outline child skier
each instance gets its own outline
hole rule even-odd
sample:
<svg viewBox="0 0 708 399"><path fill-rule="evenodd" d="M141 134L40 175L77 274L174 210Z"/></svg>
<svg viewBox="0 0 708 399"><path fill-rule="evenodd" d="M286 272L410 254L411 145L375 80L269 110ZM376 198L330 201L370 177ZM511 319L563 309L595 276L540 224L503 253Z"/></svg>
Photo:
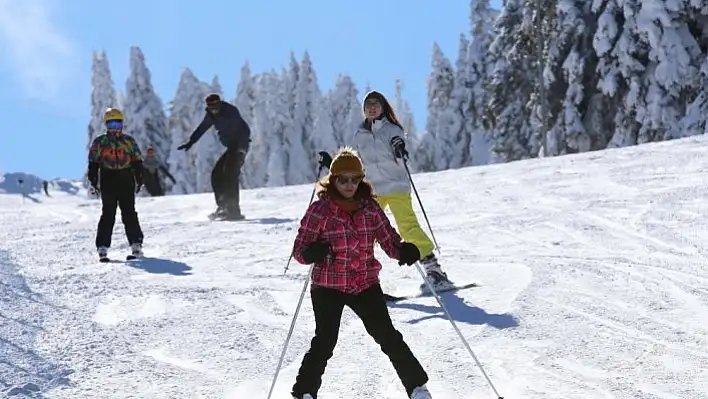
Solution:
<svg viewBox="0 0 708 399"><path fill-rule="evenodd" d="M99 193L102 203L102 212L98 225L96 238L95 242L100 260L104 262L109 261L107 252L111 245L112 233L115 221L116 209L120 207L122 220L132 252L128 257L132 258L142 256L143 235L135 208L135 194L139 192L142 185L142 175L143 171L141 150L133 137L122 133L124 118L122 112L115 108L108 108L104 114L104 122L108 132L95 138L90 147L88 157L88 178L92 190Z"/></svg>
<svg viewBox="0 0 708 399"><path fill-rule="evenodd" d="M144 185L146 189L151 196L161 196L165 195L165 192L161 182L160 172L164 174L167 178L171 180L173 184L176 182L175 178L170 174L168 169L161 164L155 153L153 146L149 145L147 148L146 155L143 161L144 175Z"/></svg>
<svg viewBox="0 0 708 399"><path fill-rule="evenodd" d="M411 399L432 399L426 387L428 376L404 340L400 332L393 326L379 282L380 263L374 256L374 241L378 242L389 257L399 260L399 264L413 265L421 256L415 244L403 242L372 195L371 185L363 181L364 171L361 159L351 149L342 149L331 163L329 175L318 182L318 200L312 203L303 218L294 244L293 257L302 264L314 264L312 275L311 297L316 326L310 349L305 355L291 393L294 399L316 399L322 382L322 375L336 345L343 308L347 305L360 317L366 330L389 358L408 394Z"/></svg>

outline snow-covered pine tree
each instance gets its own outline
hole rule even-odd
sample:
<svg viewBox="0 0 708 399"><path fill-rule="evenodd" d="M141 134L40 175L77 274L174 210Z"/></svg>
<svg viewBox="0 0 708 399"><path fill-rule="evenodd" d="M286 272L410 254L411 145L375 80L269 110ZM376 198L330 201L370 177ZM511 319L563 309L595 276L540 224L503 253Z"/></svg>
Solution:
<svg viewBox="0 0 708 399"><path fill-rule="evenodd" d="M246 188L259 187L264 180L258 165L264 160L252 156L253 152L254 143L261 132L254 126L256 101L256 88L258 76L252 76L249 63L245 62L241 69L240 79L237 85L236 95L234 100L234 104L238 109L244 119L251 129L251 148L246 158L241 174L241 187Z"/></svg>
<svg viewBox="0 0 708 399"><path fill-rule="evenodd" d="M453 67L436 42L433 46L432 61L432 68L427 80L428 106L428 113L426 123L426 133L421 140L421 150L416 152L414 160L422 171L435 171L447 169L455 147L454 139L456 135L456 118L450 108L450 103L454 82L454 72Z"/></svg>
<svg viewBox="0 0 708 399"><path fill-rule="evenodd" d="M331 89L328 95L330 113L332 122L333 134L338 147L344 146L351 143L357 128L363 118L357 88L350 76L340 74L337 78L333 89Z"/></svg>
<svg viewBox="0 0 708 399"><path fill-rule="evenodd" d="M650 6L642 2L626 0L597 0L593 5L593 10L600 14L597 32L593 43L599 59L597 71L601 78L603 92L610 98L611 109L616 109L614 134L609 146L616 147L674 138L702 132L701 125L690 122L696 115L696 107L705 107L702 95L706 90L701 69L707 55L706 32L708 7L701 1L696 0L681 2L652 1Z"/></svg>
<svg viewBox="0 0 708 399"><path fill-rule="evenodd" d="M701 67L708 56L706 39L708 18L708 5L703 1L664 1L655 0L653 8L644 1L636 14L637 32L648 49L647 72L645 79L646 94L645 98L646 110L640 115L642 127L639 132L640 142L674 139L686 136L687 132L678 131L679 123L685 114L686 108L698 95L707 89L698 85L702 82Z"/></svg>
<svg viewBox="0 0 708 399"><path fill-rule="evenodd" d="M288 111L291 118L295 118L295 108L297 88L300 74L300 64L295 56L296 55L291 51L290 56L289 67L285 76L281 76L284 86L286 103L288 104Z"/></svg>
<svg viewBox="0 0 708 399"><path fill-rule="evenodd" d="M169 166L169 157L172 145L172 141L168 131L166 116L162 101L153 88L151 81L151 74L146 64L142 49L133 45L130 49L130 74L126 83L126 93L124 114L126 118L125 126L126 132L134 137L143 151L149 145L153 146L157 156L165 166ZM161 181L166 192L170 191L172 183L165 175Z"/></svg>
<svg viewBox="0 0 708 399"><path fill-rule="evenodd" d="M547 55L545 79L548 90L547 100L550 112L548 116L548 155L556 155L581 152L605 148L610 137L602 122L603 116L607 111L603 105L598 87L598 75L594 70L597 63L596 53L592 46L593 37L597 26L597 18L591 10L592 3L579 0L567 0L554 5L549 5L539 10L533 10L537 21L539 12L543 19L542 27L547 38L544 42L547 49ZM534 113L540 116L540 105L537 101L535 106L539 111Z"/></svg>
<svg viewBox="0 0 708 399"><path fill-rule="evenodd" d="M471 91L468 85L469 71L468 54L469 42L464 34L460 34L459 39L458 57L456 62L456 66L453 77L453 85L448 106L445 111L448 125L449 154L450 154L446 168L455 169L465 166L470 162L472 157L470 151L472 149L471 142L473 132L467 130L468 126L468 111L471 107Z"/></svg>
<svg viewBox="0 0 708 399"><path fill-rule="evenodd" d="M403 125L405 134L406 144L409 154L414 154L418 149L420 142L417 132L417 129L412 111L409 104L403 97L404 84L401 79L396 79L395 84L395 111L399 119L399 122ZM409 164L410 172L414 172L418 171L418 167L415 162L415 157L411 157Z"/></svg>
<svg viewBox="0 0 708 399"><path fill-rule="evenodd" d="M173 143L169 160L170 171L177 181L172 189L172 194L189 194L197 192L197 183L196 160L197 152L193 149L187 152L176 149L179 145L187 141L192 132L202 120L204 113L204 100L206 93L204 84L197 79L190 69L186 68L182 72L175 96L171 102L169 110L168 129Z"/></svg>
<svg viewBox="0 0 708 399"><path fill-rule="evenodd" d="M297 135L291 117L291 113L294 108L290 102L292 86L293 69L291 64L290 71L283 70L280 79L272 79L269 84L270 102L270 106L268 115L273 127L269 142L270 154L268 161L266 185L272 187L287 185L287 176L286 172L289 162L286 143L286 137Z"/></svg>
<svg viewBox="0 0 708 399"><path fill-rule="evenodd" d="M125 101L125 95L123 91L124 90L119 90L118 89L116 98L117 100L117 105L120 110L124 109Z"/></svg>
<svg viewBox="0 0 708 399"><path fill-rule="evenodd" d="M697 85L698 91L695 99L687 104L686 112L678 127L680 132L687 136L703 134L708 134L708 57L705 57L700 67L700 73ZM704 44L704 52L708 43L708 29L704 29L702 41ZM702 25L708 28L708 20Z"/></svg>
<svg viewBox="0 0 708 399"><path fill-rule="evenodd" d="M110 107L119 107L117 99L115 87L111 75L109 63L105 51L93 52L92 71L91 115L88 127L88 134L86 147L87 151L94 139L105 132L103 117L105 110ZM84 184L89 185L85 175L84 174Z"/></svg>
<svg viewBox="0 0 708 399"><path fill-rule="evenodd" d="M337 151L340 144L335 134L334 123L332 117L333 113L331 96L334 91L330 90L326 95L322 95L315 81L312 91L314 95L313 112L314 113L313 130L311 134L311 139L312 143L311 152L313 156L313 166L317 168L316 156L314 155L321 151L326 151L331 154Z"/></svg>
<svg viewBox="0 0 708 399"><path fill-rule="evenodd" d="M495 35L489 50L490 61L495 65L487 87L489 97L484 112L483 120L485 129L491 131L492 151L500 161L506 162L535 157L538 153L540 142L538 130L534 130L531 124L531 110L529 106L533 99L537 82L536 75L536 62L533 36L528 33L533 24L531 19L524 20L524 0L507 0L498 19L495 23Z"/></svg>
<svg viewBox="0 0 708 399"><path fill-rule="evenodd" d="M491 7L489 0L470 0L470 39L468 49L466 53L467 61L465 65L467 76L467 81L466 85L469 89L469 97L465 114L465 131L470 135L468 155L464 162L465 165L481 165L490 163L493 159L491 151L491 135L485 127L483 121L484 111L489 99L488 84L490 83L493 72L494 64L490 54L490 47L494 37L494 24L500 13ZM462 66L458 65L458 75Z"/></svg>
<svg viewBox="0 0 708 399"><path fill-rule="evenodd" d="M265 186L268 180L269 172L269 160L275 147L282 147L282 138L276 136L276 128L274 119L275 111L272 106L276 96L280 94L278 90L278 75L274 72L266 72L252 78L252 85L254 94L253 117L250 125L252 142L246 158L244 170L246 171L244 183L246 187L253 188ZM284 176L284 168L278 175Z"/></svg>
<svg viewBox="0 0 708 399"><path fill-rule="evenodd" d="M295 92L295 100L292 131L284 136L285 148L287 152L286 182L288 185L305 183L313 180L316 167L316 159L312 141L312 135L314 130L315 112L315 107L318 102L319 91L317 85L317 79L308 53L306 51L301 62Z"/></svg>
<svg viewBox="0 0 708 399"><path fill-rule="evenodd" d="M313 154L323 151L333 154L337 151L339 144L334 135L333 123L331 113L329 94L324 96L318 96L314 111L315 114L314 127L312 134L313 150Z"/></svg>
<svg viewBox="0 0 708 399"><path fill-rule="evenodd" d="M240 79L237 85L236 95L234 100L234 104L239 110L246 123L250 126L253 121L253 117L256 98L255 79L251 72L249 63L245 62L241 69Z"/></svg>
<svg viewBox="0 0 708 399"><path fill-rule="evenodd" d="M196 164L197 192L203 193L208 192L212 192L211 175L214 165L225 150L223 146L219 141L215 128L212 126L200 139L194 147L193 150L197 153L196 158ZM216 93L223 99L223 91L217 76L215 76L210 84L202 83L203 87L203 92L206 93L202 98L202 104L201 109L203 118L205 111L204 99L208 93Z"/></svg>

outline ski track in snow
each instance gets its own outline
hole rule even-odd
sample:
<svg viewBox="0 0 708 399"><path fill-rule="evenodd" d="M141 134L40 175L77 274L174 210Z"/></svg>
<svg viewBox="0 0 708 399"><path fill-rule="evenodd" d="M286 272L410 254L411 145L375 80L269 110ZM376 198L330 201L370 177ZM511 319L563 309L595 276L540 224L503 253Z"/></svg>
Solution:
<svg viewBox="0 0 708 399"><path fill-rule="evenodd" d="M595 399L697 399L708 398L708 278L705 266L708 200L706 137L601 152L413 176L442 250L440 261L452 280L461 283L478 280L482 287L443 295L447 307L502 396L508 399L532 398ZM240 222L208 222L213 206L212 194L139 199L137 207L145 233L146 259L123 263L128 248L118 215L110 255L119 262L98 264L92 243L101 203L80 196L56 195L40 203L24 202L17 196L0 194L0 393L12 398L266 398L308 267L292 262L286 275L283 270L312 185L243 191L242 201L248 220ZM390 304L392 318L432 378L429 385L435 399L496 398L433 297ZM320 398L405 398L404 391L388 361L349 309L344 312L338 344L325 374ZM311 306L307 294L272 397L286 398L315 327ZM400 267L377 249L384 266L381 280L385 291L395 295L415 292L421 281L417 269Z"/></svg>

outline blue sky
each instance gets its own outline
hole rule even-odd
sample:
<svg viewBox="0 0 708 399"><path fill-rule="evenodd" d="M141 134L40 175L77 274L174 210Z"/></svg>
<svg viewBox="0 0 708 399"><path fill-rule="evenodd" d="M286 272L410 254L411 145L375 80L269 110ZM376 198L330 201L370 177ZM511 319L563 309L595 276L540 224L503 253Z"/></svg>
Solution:
<svg viewBox="0 0 708 399"><path fill-rule="evenodd" d="M459 34L469 32L469 1L436 2L401 0L370 0L348 1L314 0L289 1L283 0L234 1L224 0L123 0L119 2L84 0L61 1L41 0L0 0L0 165L5 172L29 172L44 178L78 178L83 174L86 163L86 140L90 109L90 68L92 51L105 48L109 58L113 79L119 89L123 89L128 73L129 47L136 44L142 48L152 75L152 82L165 105L173 98L182 69L188 66L201 80L209 81L217 74L228 99L234 96L241 67L247 59L254 73L287 65L291 50L300 58L305 50L309 51L322 89L330 89L338 73L350 74L361 91L367 83L391 96L396 77L404 80L406 99L411 103L420 128L425 117L426 97L425 79L429 71L432 45L436 40L453 63L456 58Z"/></svg>

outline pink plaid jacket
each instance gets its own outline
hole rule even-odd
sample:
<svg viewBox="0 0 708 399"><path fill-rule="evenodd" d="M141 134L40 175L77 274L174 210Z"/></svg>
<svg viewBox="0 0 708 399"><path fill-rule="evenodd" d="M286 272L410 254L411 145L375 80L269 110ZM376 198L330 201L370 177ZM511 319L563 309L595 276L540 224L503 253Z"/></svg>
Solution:
<svg viewBox="0 0 708 399"><path fill-rule="evenodd" d="M399 253L401 238L392 226L381 207L372 199L367 199L361 208L350 215L329 198L325 197L312 203L303 218L294 244L293 255L300 264L306 264L301 252L310 244L321 238L330 244L330 253L323 263L313 265L312 285L330 288L353 294L359 293L379 282L380 263L374 256L374 246L377 241L386 254L393 259L399 259Z"/></svg>

